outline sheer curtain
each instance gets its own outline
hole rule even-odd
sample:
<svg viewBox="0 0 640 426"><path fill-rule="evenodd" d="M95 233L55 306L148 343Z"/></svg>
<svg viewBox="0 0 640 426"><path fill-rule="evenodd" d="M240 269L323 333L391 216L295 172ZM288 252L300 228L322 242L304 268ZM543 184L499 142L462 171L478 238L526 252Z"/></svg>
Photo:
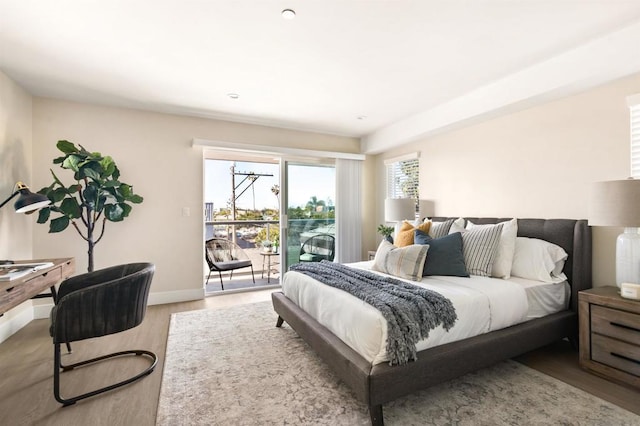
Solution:
<svg viewBox="0 0 640 426"><path fill-rule="evenodd" d="M361 179L362 161L358 160L342 159L336 159L336 250L335 261L341 263L355 262L362 260L361 228Z"/></svg>

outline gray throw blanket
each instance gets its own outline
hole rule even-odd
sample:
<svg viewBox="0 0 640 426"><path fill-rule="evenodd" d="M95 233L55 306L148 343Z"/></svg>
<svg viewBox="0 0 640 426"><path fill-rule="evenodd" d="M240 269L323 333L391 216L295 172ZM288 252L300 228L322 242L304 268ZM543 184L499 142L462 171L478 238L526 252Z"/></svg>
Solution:
<svg viewBox="0 0 640 426"><path fill-rule="evenodd" d="M417 359L415 343L429 336L429 331L440 325L447 331L456 323L457 315L451 301L438 293L389 277L323 260L319 263L301 263L292 265L290 269L307 275L325 284L345 291L355 296L379 310L388 323L387 353L390 358L390 365L405 364L411 360Z"/></svg>

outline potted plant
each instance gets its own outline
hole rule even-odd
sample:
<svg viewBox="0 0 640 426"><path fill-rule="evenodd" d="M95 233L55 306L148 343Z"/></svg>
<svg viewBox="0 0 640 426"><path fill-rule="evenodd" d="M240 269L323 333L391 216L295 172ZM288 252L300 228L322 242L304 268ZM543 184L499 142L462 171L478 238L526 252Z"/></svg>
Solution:
<svg viewBox="0 0 640 426"><path fill-rule="evenodd" d="M131 203L140 204L144 199L133 192L132 186L121 181L119 170L114 160L97 152L90 152L80 145L76 147L73 143L61 139L56 145L63 155L54 159L53 163L73 172L74 183L67 187L51 169L54 182L38 192L45 195L52 201L50 205L40 210L37 223L49 222L49 234L63 231L71 224L88 245L88 272L94 271L94 247L104 236L106 221L117 222L124 220L130 213L132 209ZM51 218L52 213L59 215Z"/></svg>
<svg viewBox="0 0 640 426"><path fill-rule="evenodd" d="M377 229L378 233L382 235L384 239L393 244L393 240L392 235L394 231L394 227L390 226L386 226L382 224L380 224Z"/></svg>

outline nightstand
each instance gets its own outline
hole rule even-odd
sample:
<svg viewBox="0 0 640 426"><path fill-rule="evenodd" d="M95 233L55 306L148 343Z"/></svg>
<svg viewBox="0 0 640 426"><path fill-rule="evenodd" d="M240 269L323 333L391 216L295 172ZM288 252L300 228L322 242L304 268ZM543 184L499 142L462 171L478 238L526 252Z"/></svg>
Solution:
<svg viewBox="0 0 640 426"><path fill-rule="evenodd" d="M368 260L374 260L375 258L376 251L375 250L373 251L368 251Z"/></svg>
<svg viewBox="0 0 640 426"><path fill-rule="evenodd" d="M599 287L579 292L580 358L580 366L606 378L614 379L640 388L640 301L621 298L618 287Z"/></svg>

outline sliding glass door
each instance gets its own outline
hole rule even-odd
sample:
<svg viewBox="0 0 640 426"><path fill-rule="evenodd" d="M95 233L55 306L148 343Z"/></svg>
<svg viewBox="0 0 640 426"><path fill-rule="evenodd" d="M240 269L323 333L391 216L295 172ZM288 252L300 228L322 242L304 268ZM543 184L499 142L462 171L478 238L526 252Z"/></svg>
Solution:
<svg viewBox="0 0 640 426"><path fill-rule="evenodd" d="M286 220L281 221L282 226L287 228L283 230L284 262L282 271L286 271L290 265L303 261L318 262L324 259L333 260L335 253L335 240L336 236L335 227L335 166L331 164L315 164L293 161L283 161L284 187L281 211L286 214Z"/></svg>
<svg viewBox="0 0 640 426"><path fill-rule="evenodd" d="M318 262L324 259L334 260L336 253L336 225L335 221L336 179L335 160L276 158L244 153L209 151L205 159L205 242L216 239L228 241L228 245L251 260L252 268L240 269L232 275L223 273L222 281L217 273L210 276L211 267L208 262L204 266L205 289L208 294L219 291L264 285L278 284L281 272L285 272L293 264L300 262ZM221 253L222 262L227 253ZM256 272L254 284L252 270Z"/></svg>

